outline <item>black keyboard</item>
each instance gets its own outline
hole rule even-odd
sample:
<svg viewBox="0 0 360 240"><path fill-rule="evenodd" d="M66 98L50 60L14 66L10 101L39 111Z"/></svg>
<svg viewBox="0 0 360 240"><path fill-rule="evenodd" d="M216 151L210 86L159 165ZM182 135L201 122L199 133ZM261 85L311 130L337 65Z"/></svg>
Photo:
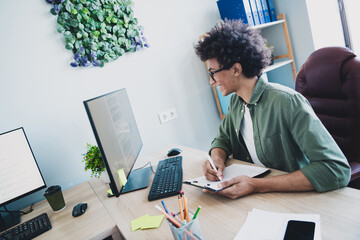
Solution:
<svg viewBox="0 0 360 240"><path fill-rule="evenodd" d="M51 229L52 227L47 214L45 213L44 213L40 215L21 224L0 234L0 240L13 240L22 239L27 240L32 239L47 231Z"/></svg>
<svg viewBox="0 0 360 240"><path fill-rule="evenodd" d="M173 157L163 160L159 161L151 187L149 192L148 199L150 201L167 197L177 195L182 187L182 181L183 177L182 170L182 156Z"/></svg>

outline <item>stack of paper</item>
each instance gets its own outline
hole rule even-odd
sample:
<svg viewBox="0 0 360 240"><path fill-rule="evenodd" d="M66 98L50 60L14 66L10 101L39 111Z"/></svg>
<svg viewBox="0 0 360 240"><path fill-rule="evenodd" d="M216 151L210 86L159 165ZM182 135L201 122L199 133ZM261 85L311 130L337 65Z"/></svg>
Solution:
<svg viewBox="0 0 360 240"><path fill-rule="evenodd" d="M242 239L253 240L282 240L284 237L288 221L293 220L308 221L315 222L314 240L321 240L320 217L318 214L304 214L282 213L278 213L260 210L258 209L253 209L250 213L249 211L246 221L234 239L238 240Z"/></svg>

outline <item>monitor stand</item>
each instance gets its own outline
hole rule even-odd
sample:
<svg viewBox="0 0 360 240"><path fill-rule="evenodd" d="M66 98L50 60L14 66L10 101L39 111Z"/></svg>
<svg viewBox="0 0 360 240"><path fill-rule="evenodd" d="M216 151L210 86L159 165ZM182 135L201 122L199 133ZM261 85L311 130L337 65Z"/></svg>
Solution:
<svg viewBox="0 0 360 240"><path fill-rule="evenodd" d="M20 223L20 212L13 212L15 213L11 213L4 215L6 214L2 213L0 215L0 232L1 232L19 223Z"/></svg>
<svg viewBox="0 0 360 240"><path fill-rule="evenodd" d="M126 183L121 192L121 193L125 193L141 189L145 188L148 186L152 172L152 168L151 167L147 167L147 168L136 169L136 170L131 171Z"/></svg>

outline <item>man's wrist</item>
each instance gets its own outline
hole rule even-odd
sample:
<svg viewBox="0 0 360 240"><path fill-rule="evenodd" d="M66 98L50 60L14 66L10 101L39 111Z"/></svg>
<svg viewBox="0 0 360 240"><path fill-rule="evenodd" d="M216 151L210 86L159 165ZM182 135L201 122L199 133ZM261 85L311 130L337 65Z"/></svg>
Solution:
<svg viewBox="0 0 360 240"><path fill-rule="evenodd" d="M266 191L264 183L264 180L266 179L256 178L252 178L251 184L252 184L254 191L254 192L259 193L267 192Z"/></svg>
<svg viewBox="0 0 360 240"><path fill-rule="evenodd" d="M210 154L214 162L216 162L220 163L225 164L226 157L226 153L223 149L219 148L213 148L210 152Z"/></svg>

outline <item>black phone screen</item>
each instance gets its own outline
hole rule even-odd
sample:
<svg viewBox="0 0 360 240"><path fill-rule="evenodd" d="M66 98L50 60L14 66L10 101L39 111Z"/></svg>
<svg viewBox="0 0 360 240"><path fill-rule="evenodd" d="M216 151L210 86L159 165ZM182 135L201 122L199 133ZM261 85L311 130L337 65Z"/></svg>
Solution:
<svg viewBox="0 0 360 240"><path fill-rule="evenodd" d="M315 223L313 222L304 221L290 220L288 222L284 238L284 240L314 240Z"/></svg>

